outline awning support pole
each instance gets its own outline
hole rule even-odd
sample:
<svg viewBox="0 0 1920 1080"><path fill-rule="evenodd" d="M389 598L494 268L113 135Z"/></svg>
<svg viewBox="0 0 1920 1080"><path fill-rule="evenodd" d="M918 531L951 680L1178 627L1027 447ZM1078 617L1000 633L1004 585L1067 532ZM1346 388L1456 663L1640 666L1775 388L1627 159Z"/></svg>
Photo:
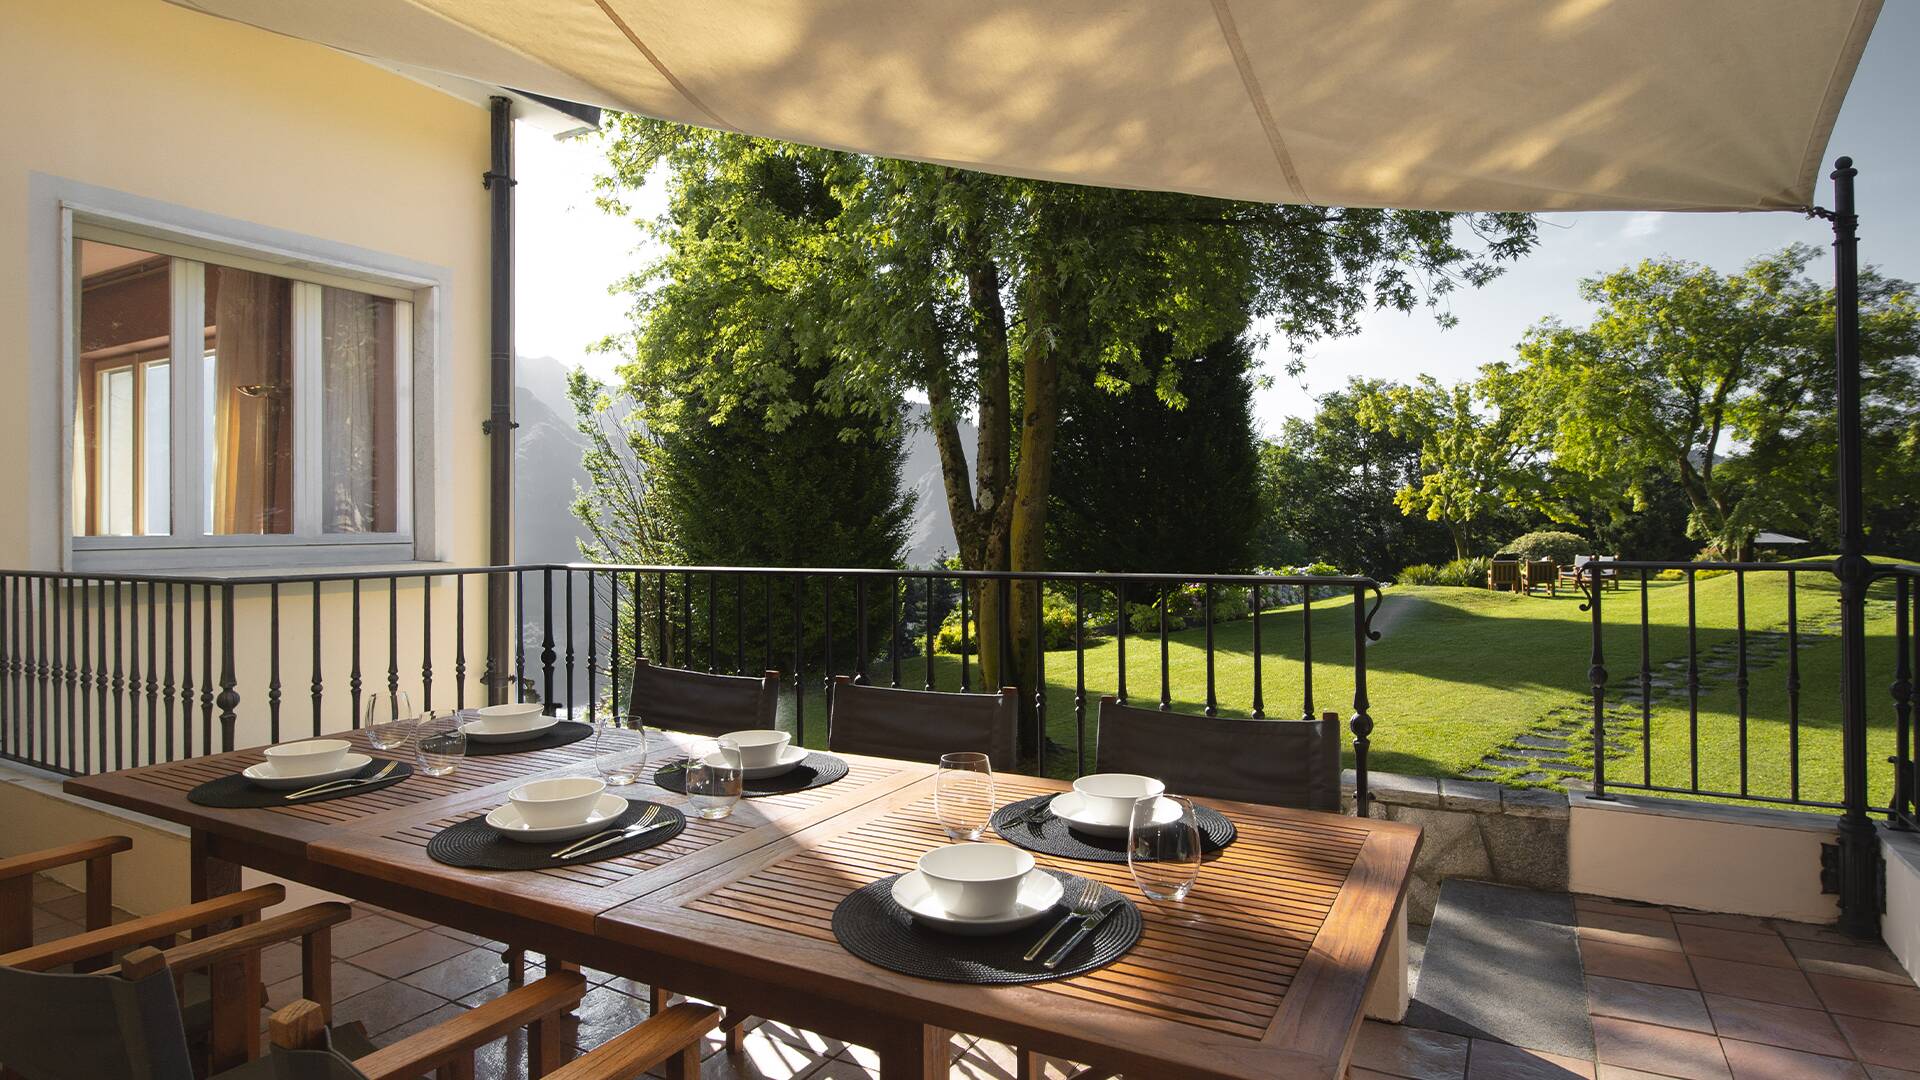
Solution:
<svg viewBox="0 0 1920 1080"><path fill-rule="evenodd" d="M491 99L491 161L482 183L491 194L490 316L490 414L481 427L489 442L489 564L496 567L512 564L514 421L512 414L515 386L513 306L514 302L513 167L512 99L497 95ZM486 628L486 667L482 678L489 704L510 701L509 581L506 573L488 574Z"/></svg>
<svg viewBox="0 0 1920 1080"><path fill-rule="evenodd" d="M1854 183L1857 172L1849 157L1839 157L1830 176L1834 183L1834 208L1830 216L1834 232L1836 317L1837 465L1839 548L1836 571L1839 581L1843 781L1843 811L1839 825L1838 860L1841 930L1854 937L1879 938L1881 908L1879 839L1868 813L1868 704L1866 664L1865 603L1873 569L1866 555L1863 521L1864 512L1859 338L1858 243Z"/></svg>

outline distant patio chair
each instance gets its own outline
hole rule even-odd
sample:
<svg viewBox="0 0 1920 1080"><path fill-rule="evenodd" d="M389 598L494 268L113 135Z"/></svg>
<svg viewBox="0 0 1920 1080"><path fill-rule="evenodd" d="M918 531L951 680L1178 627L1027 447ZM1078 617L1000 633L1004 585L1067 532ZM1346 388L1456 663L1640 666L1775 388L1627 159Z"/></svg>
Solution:
<svg viewBox="0 0 1920 1080"><path fill-rule="evenodd" d="M1537 589L1545 588L1551 596L1557 596L1557 588L1560 572L1558 564L1549 559L1527 561L1523 565L1523 577L1522 590L1524 594L1530 595Z"/></svg>
<svg viewBox="0 0 1920 1080"><path fill-rule="evenodd" d="M1522 573L1520 559L1515 555L1504 553L1495 556L1489 566L1487 581L1489 590L1519 592L1522 586Z"/></svg>
<svg viewBox="0 0 1920 1080"><path fill-rule="evenodd" d="M1601 555L1576 555L1572 566L1561 568L1559 576L1563 583L1579 587L1581 583L1581 570L1589 564L1599 564L1588 575L1597 587L1618 589L1620 585L1618 568L1604 565L1617 559L1617 556Z"/></svg>

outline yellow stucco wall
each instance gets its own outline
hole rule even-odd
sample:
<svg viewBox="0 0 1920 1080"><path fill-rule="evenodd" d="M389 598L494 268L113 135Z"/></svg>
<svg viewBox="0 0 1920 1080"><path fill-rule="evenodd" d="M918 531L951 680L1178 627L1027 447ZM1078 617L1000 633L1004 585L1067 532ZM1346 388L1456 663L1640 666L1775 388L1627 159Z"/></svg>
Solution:
<svg viewBox="0 0 1920 1080"><path fill-rule="evenodd" d="M478 421L487 414L488 197L479 181L489 158L486 109L331 50L194 13L157 0L88 0L82 3L0 0L0 81L8 95L0 117L0 376L0 539L0 568L62 569L61 361L58 245L45 241L59 219L58 201L44 194L49 177L444 270L435 353L442 377L429 387L442 428L433 434L438 460L433 475L416 474L415 487L433 485L435 557L459 566L485 562L488 465ZM240 746L265 741L264 688L268 673L265 589L245 589L238 598L236 635L241 693ZM310 725L311 592L289 588L282 637L290 737ZM347 587L325 588L326 728L349 724ZM366 689L385 688L387 613L383 585L371 592L363 659ZM436 704L448 704L453 660L452 588L435 588ZM403 681L419 697L420 586L402 588ZM478 678L485 599L476 579L467 596L469 686ZM267 570L301 569L293 558Z"/></svg>
<svg viewBox="0 0 1920 1080"><path fill-rule="evenodd" d="M446 436L439 480L441 554L468 565L485 556L485 450L477 421L486 411L487 198L478 181L488 162L486 110L339 53L150 0L89 0L83 3L0 0L0 62L8 104L0 113L0 379L34 391L0 394L0 447L11 467L0 470L0 565L53 569L59 556L58 525L45 500L58 491L59 380L29 378L58 368L57 340L33 340L29 305L46 305L59 269L28 249L32 219L54 212L28 198L34 172L446 268L453 273L440 351L453 378L435 390L448 396L444 414L461 419Z"/></svg>

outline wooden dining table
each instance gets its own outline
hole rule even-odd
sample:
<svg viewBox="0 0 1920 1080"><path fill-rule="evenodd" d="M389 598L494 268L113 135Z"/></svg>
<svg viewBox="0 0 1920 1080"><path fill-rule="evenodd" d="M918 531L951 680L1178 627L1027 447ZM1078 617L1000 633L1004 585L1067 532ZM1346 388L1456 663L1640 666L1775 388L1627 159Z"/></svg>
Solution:
<svg viewBox="0 0 1920 1080"><path fill-rule="evenodd" d="M417 774L392 787L322 802L263 809L220 809L189 802L189 789L263 760L259 748L70 779L69 793L184 825L191 830L191 888L197 900L239 889L242 866L698 998L871 1048L885 1078L946 1076L950 1035L962 1031L1020 1047L1023 1074L1044 1054L1136 1076L1341 1078L1374 982L1405 978L1396 938L1420 830L1389 821L1202 799L1235 823L1238 839L1203 865L1194 891L1178 905L1141 899L1126 865L1037 856L1039 865L1090 877L1136 898L1145 932L1134 949L1108 967L1070 978L1012 987L930 981L878 968L844 951L830 930L833 908L848 893L879 878L912 869L920 853L949 840L934 818L932 765L849 754L846 778L812 790L743 800L723 820L690 816L684 833L644 851L588 864L532 871L463 870L430 860L425 847L435 832L499 806L513 787L534 777L593 774L594 739L563 747L467 759L448 777ZM622 790L685 808L686 798L651 784L652 769L670 758L680 736L650 733L648 781ZM1061 781L1001 773L994 779L1001 803L1067 788ZM225 1053L257 1054L258 1022L228 1032ZM344 736L381 758L358 731Z"/></svg>

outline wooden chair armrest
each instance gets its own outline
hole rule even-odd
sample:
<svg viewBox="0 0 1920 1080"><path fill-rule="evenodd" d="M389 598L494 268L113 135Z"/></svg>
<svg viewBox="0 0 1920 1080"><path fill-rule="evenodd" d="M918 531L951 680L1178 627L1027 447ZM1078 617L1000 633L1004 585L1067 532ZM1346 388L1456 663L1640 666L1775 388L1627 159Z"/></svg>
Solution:
<svg viewBox="0 0 1920 1080"><path fill-rule="evenodd" d="M0 860L0 882L67 865L128 851L132 846L131 838L124 836L107 836L38 851Z"/></svg>
<svg viewBox="0 0 1920 1080"><path fill-rule="evenodd" d="M260 911L285 900L285 888L278 884L267 884L96 930L0 955L0 966L39 971L112 952L120 948L152 942L185 931Z"/></svg>
<svg viewBox="0 0 1920 1080"><path fill-rule="evenodd" d="M698 1075L697 1059L699 1042L704 1035L718 1026L722 1015L718 1008L689 1002L676 1005L615 1037L589 1053L547 1074L547 1080L628 1080L692 1048L695 1056L693 1075Z"/></svg>
<svg viewBox="0 0 1920 1080"><path fill-rule="evenodd" d="M244 925L164 950L163 954L170 969L177 972L199 970L258 951L272 944L297 939L347 921L352 916L348 904L337 902L324 902Z"/></svg>
<svg viewBox="0 0 1920 1080"><path fill-rule="evenodd" d="M571 1009L584 997L589 985L578 972L560 972L542 978L356 1060L353 1064L371 1080L396 1080L418 1076L528 1024Z"/></svg>

